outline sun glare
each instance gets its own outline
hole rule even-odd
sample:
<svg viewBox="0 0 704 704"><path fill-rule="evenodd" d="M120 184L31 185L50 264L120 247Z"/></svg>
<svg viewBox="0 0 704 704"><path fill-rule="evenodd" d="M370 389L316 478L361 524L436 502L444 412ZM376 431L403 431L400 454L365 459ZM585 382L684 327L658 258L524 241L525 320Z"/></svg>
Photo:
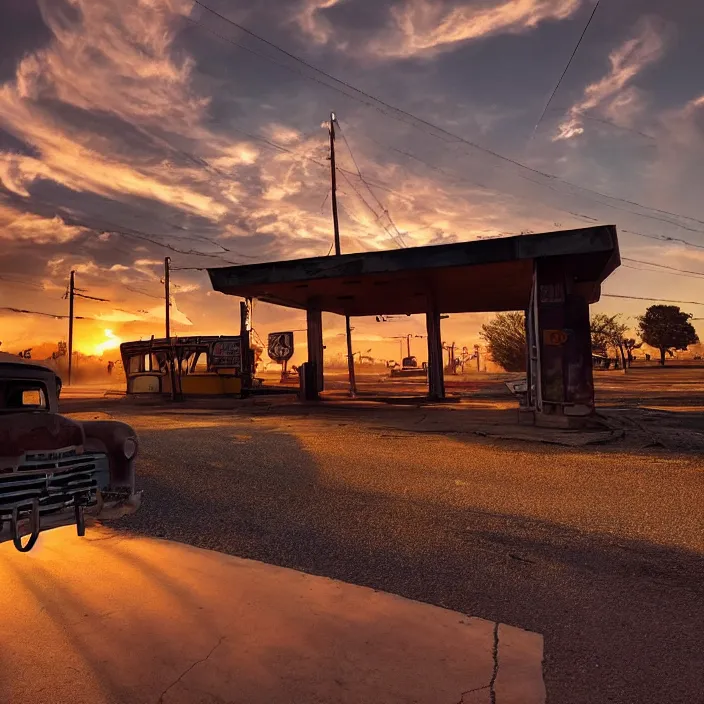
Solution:
<svg viewBox="0 0 704 704"><path fill-rule="evenodd" d="M111 329L105 329L104 331L106 338L104 341L96 345L94 349L94 354L99 356L108 350L117 348L122 341L121 338L117 337Z"/></svg>

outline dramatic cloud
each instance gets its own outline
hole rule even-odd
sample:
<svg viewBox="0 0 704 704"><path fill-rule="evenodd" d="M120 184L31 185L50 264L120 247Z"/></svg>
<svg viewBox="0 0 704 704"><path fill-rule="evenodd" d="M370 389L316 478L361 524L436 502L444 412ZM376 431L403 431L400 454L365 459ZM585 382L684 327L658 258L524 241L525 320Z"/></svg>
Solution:
<svg viewBox="0 0 704 704"><path fill-rule="evenodd" d="M704 147L704 94L687 102L683 107L666 112L661 121L662 130L667 132L671 141L684 148L691 149Z"/></svg>
<svg viewBox="0 0 704 704"><path fill-rule="evenodd" d="M321 11L331 8L340 3L343 0L304 0L302 7L295 20L301 30L315 41L322 44L327 43L330 39L333 33L333 29L329 22L321 15Z"/></svg>
<svg viewBox="0 0 704 704"><path fill-rule="evenodd" d="M581 5L581 0L506 0L502 2L480 3L457 3L438 0L412 0L391 8L392 26L390 30L371 43L370 49L378 56L393 58L406 58L449 49L461 43L502 33L519 33L533 29L542 22L549 20L563 20L571 16Z"/></svg>
<svg viewBox="0 0 704 704"><path fill-rule="evenodd" d="M76 349L89 352L103 345L163 332L163 257L171 257L173 332L219 333L236 329L237 301L212 291L203 267L329 254L332 244L328 132L320 122L335 108L341 118L337 141L338 194L343 252L478 239L614 221L622 228L622 249L653 260L669 252L667 243L636 239L628 230L697 239L699 224L682 220L690 230L631 212L632 207L570 188L400 116L339 84L332 86L307 67L186 0L25 0L0 30L0 40L16 22L25 23L0 64L0 305L47 314L0 313L4 350L65 338L66 328L64 294L71 269L84 292L107 301L77 300ZM555 73L554 41L566 30L578 37L592 0L298 0L290 5L272 0L208 1L213 8L351 83L468 139L518 160L535 118L544 76ZM611 55L611 72L588 88L568 114L578 132L585 111L602 120L593 140L544 140L531 166L594 187L669 209L704 217L695 185L701 182L702 86L695 72L680 70L676 96L652 82L642 69L664 51L658 23L651 21ZM263 306L257 310L257 331L304 324L289 311ZM602 64L624 35L624 23L602 29L594 54ZM638 115L647 103L651 141L621 131L615 140L609 122L646 129ZM462 46L481 38L482 70L468 69ZM385 334L367 321L358 321L355 333L379 345ZM670 277L684 287L674 293L695 301L697 279ZM452 321L445 328L458 343L477 326ZM642 275L625 272L622 293L636 293ZM390 334L415 330L416 321L401 320ZM336 347L340 322L330 321L331 349ZM691 199L683 200L684 184L691 184ZM636 249L644 242L656 252ZM521 32L520 42L505 38Z"/></svg>
<svg viewBox="0 0 704 704"><path fill-rule="evenodd" d="M30 213L21 211L0 202L0 239L12 241L30 241L36 244L41 245L53 242L64 243L74 239L80 234L81 228L67 225L58 217L46 218Z"/></svg>
<svg viewBox="0 0 704 704"><path fill-rule="evenodd" d="M564 121L560 124L554 140L569 139L584 133L583 116L594 111L606 116L618 124L631 125L633 116L641 111L641 93L636 87L629 85L643 69L662 58L664 49L663 30L662 23L648 18L639 23L635 35L609 54L610 71L607 75L586 87L582 98L570 108Z"/></svg>
<svg viewBox="0 0 704 704"><path fill-rule="evenodd" d="M0 87L0 126L33 149L34 154L7 153L0 155L0 179L7 190L26 198L35 180L50 180L78 192L90 191L110 198L131 195L150 198L204 217L219 218L225 207L187 184L196 180L193 169L175 169L171 162L145 163L144 155L128 162L115 152L109 136L84 129L85 110L112 114L137 133L150 125L184 132L198 120L209 101L192 96L189 87L192 60L173 61L170 50L175 16L187 10L189 3L173 3L167 0L137 2L133 12L126 12L122 2L77 0L73 5L45 2L42 6L44 18L54 37L49 46L25 57L18 65L15 80Z"/></svg>
<svg viewBox="0 0 704 704"><path fill-rule="evenodd" d="M193 4L187 0L135 0L127 4L118 0L73 0L70 4L62 0L41 2L41 8L45 21L54 36L49 46L26 57L17 69L16 94L23 99L50 98L88 110L101 109L128 119L139 118L145 123L183 127L196 122L208 104L207 99L193 95L190 89L193 60L187 56L175 59L172 44L179 17L187 15Z"/></svg>
<svg viewBox="0 0 704 704"><path fill-rule="evenodd" d="M543 22L564 20L572 16L580 7L582 0L495 0L476 2L457 0L406 0L392 4L388 10L384 27L369 27L366 35L372 38L365 42L353 41L347 34L347 26L333 24L325 12L340 4L340 0L304 0L296 20L301 30L318 44L335 43L338 48L387 59L399 59L429 55L450 50L466 42L501 34L516 34L532 30Z"/></svg>

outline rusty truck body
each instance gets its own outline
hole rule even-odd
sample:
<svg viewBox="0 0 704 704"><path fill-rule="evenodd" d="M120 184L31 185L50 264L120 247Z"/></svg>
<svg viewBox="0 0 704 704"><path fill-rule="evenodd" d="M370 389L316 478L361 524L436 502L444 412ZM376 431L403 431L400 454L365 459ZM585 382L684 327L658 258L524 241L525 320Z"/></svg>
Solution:
<svg viewBox="0 0 704 704"><path fill-rule="evenodd" d="M84 535L86 520L117 518L138 510L142 495L135 491L135 459L138 452L138 437L128 424L115 421L77 421L58 413L59 376L50 368L3 354L0 358L0 542L12 540L18 551L27 552L34 546L41 531L72 524L77 526L78 535Z"/></svg>

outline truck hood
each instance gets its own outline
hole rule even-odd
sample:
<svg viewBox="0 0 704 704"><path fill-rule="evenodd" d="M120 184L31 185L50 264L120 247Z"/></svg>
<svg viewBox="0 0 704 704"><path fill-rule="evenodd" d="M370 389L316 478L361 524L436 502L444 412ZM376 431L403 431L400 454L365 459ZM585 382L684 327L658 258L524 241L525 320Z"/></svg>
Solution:
<svg viewBox="0 0 704 704"><path fill-rule="evenodd" d="M35 453L58 450L70 447L81 447L84 442L84 436L82 424L57 414L42 412L21 412L0 415L0 461L21 457L27 452ZM4 468L0 465L0 471Z"/></svg>

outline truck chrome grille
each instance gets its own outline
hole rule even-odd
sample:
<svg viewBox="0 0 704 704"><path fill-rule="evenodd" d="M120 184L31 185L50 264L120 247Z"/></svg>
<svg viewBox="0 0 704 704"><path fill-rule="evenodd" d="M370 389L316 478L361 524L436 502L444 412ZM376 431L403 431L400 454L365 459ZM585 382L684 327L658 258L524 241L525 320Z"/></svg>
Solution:
<svg viewBox="0 0 704 704"><path fill-rule="evenodd" d="M22 463L12 468L9 472L0 473L0 519L7 519L14 508L22 509L30 506L34 500L38 500L40 513L48 513L75 504L78 496L82 505L94 505L97 499L97 490L108 487L109 481L109 469L107 457L101 454L80 454L69 454L55 453L29 454L22 458Z"/></svg>

